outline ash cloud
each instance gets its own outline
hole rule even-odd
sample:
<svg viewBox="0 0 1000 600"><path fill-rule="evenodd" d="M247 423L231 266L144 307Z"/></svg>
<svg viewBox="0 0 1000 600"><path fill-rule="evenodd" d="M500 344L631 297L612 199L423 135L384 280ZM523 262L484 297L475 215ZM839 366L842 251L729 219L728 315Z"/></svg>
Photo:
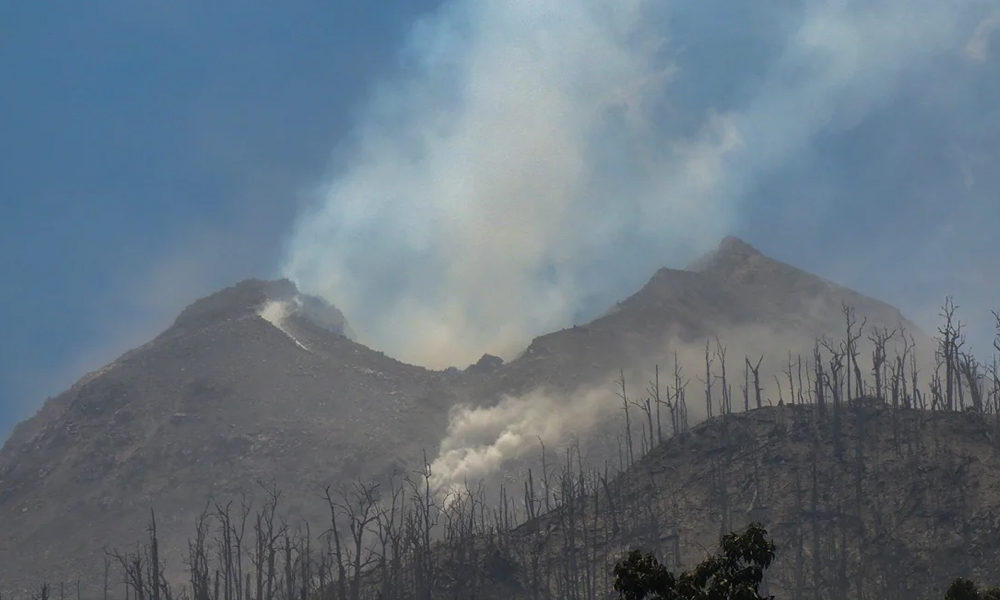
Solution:
<svg viewBox="0 0 1000 600"><path fill-rule="evenodd" d="M944 54L986 59L993 3L987 1L885 0L785 3L764 9L772 28L756 35L780 42L762 57L735 97L685 105L698 83L718 74L678 68L686 48L676 40L693 34L673 27L686 9L656 0L554 2L541 0L486 1L452 0L414 25L401 57L400 73L386 76L359 113L354 135L339 148L334 169L315 202L301 216L288 243L284 272L305 292L320 295L342 309L362 341L403 360L432 367L468 364L486 352L508 358L535 334L570 324L591 303L621 297L659 265L680 263L708 249L746 217L748 192L763 178L806 153L820 135L851 126L892 99L901 82ZM737 5L718 2L718 19L736 19Z"/></svg>

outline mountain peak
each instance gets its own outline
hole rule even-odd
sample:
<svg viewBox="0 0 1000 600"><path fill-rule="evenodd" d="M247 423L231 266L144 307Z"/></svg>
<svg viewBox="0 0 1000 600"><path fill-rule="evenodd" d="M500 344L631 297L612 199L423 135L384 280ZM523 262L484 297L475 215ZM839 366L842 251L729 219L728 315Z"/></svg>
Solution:
<svg viewBox="0 0 1000 600"><path fill-rule="evenodd" d="M301 293L290 279L268 280L248 279L195 301L181 312L175 321L173 328L185 330L199 329L213 323L260 313L269 302L279 302L286 305L281 312L284 316L300 316L329 331L352 338L353 334L343 314L333 305L318 297Z"/></svg>
<svg viewBox="0 0 1000 600"><path fill-rule="evenodd" d="M741 256L762 255L754 246L737 237L728 235L723 238L716 251L719 254L725 256Z"/></svg>
<svg viewBox="0 0 1000 600"><path fill-rule="evenodd" d="M696 272L716 271L722 268L727 270L746 263L765 258L761 252L751 245L738 237L728 235L723 238L718 247L689 264L685 270Z"/></svg>
<svg viewBox="0 0 1000 600"><path fill-rule="evenodd" d="M769 365L781 365L785 349L810 353L815 337L842 331L841 305L855 305L871 326L899 324L901 317L895 309L765 256L741 239L730 236L687 270L663 269L613 311L589 323L541 336L518 358L508 363L488 354L464 371L441 373L406 365L344 338L353 337L341 312L325 300L301 293L291 280L247 280L195 301L183 311L169 331L48 401L35 417L20 425L0 453L0 567L5 575L0 586L25 589L43 576L99 586L92 547L131 544L154 503L164 525L160 541L165 554L186 552L189 533L172 524L193 522L202 512L207 498L234 496L265 478L297 498L315 494L311 481L345 484L361 477L383 481L422 458L423 448L443 445L454 406L484 407L537 390L554 390L569 400L581 389L603 387L615 374L643 370L687 345L722 336L736 348L766 345ZM583 451L597 457L613 456L609 418L581 432L595 441ZM302 506L302 517L323 518L325 508ZM478 433L459 442L481 444ZM576 404L555 405L557 410L577 410ZM776 337L758 339L769 330Z"/></svg>
<svg viewBox="0 0 1000 600"><path fill-rule="evenodd" d="M248 279L199 299L188 306L180 313L174 323L174 329L199 329L214 322L237 318L256 312L269 300L278 300L293 297L299 292L294 284L286 279L267 281L256 279Z"/></svg>

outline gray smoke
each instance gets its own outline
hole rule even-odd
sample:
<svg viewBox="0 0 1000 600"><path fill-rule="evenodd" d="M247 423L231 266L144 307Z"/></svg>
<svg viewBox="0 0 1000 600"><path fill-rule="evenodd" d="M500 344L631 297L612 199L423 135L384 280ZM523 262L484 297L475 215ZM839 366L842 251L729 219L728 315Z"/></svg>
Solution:
<svg viewBox="0 0 1000 600"><path fill-rule="evenodd" d="M976 61L985 55L997 17L988 0L846 0L759 6L773 14L782 49L769 59L751 91L735 106L705 107L694 127L671 110L679 97L670 83L678 76L669 33L672 21L669 2L652 1L453 0L413 26L403 55L404 72L384 79L364 108L320 199L300 218L289 243L285 272L304 292L322 296L343 310L361 341L403 360L434 367L472 362L485 352L510 358L533 334L568 325L588 300L623 282L622 270L648 276L656 266L678 262L708 249L740 222L746 189L807 149L824 131L856 122L892 97L902 77L942 53L960 53ZM683 73L689 82L717 74ZM726 18L727 4L719 1L719 18Z"/></svg>

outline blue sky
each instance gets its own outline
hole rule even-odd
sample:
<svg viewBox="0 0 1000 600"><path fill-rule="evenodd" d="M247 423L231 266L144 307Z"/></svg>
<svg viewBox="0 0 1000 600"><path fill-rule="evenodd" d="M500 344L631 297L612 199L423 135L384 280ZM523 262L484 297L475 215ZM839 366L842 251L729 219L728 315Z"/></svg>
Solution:
<svg viewBox="0 0 1000 600"><path fill-rule="evenodd" d="M303 193L319 180L336 140L343 135L374 74L387 66L412 16L428 8L427 3L400 1L386 12L367 3L350 3L351 7L307 2L119 2L4 3L0 8L0 132L0 277L6 282L0 304L0 434L78 377L159 331L190 300L247 276L275 276L281 243Z"/></svg>
<svg viewBox="0 0 1000 600"><path fill-rule="evenodd" d="M0 276L0 436L75 379L157 333L191 300L246 277L286 275L340 305L366 341L397 356L433 365L474 359L481 350L508 351L530 336L593 313L634 290L660 265L680 266L730 232L746 238L765 252L893 302L921 323L929 324L945 294L955 294L968 319L985 331L989 308L1000 307L996 258L1000 252L1000 97L1000 13L993 2L909 0L660 3L656 0L623 0L613 15L596 0L577 3L385 0L375 3L132 1L8 3L0 7ZM483 235L482 223L495 224L497 234Z"/></svg>

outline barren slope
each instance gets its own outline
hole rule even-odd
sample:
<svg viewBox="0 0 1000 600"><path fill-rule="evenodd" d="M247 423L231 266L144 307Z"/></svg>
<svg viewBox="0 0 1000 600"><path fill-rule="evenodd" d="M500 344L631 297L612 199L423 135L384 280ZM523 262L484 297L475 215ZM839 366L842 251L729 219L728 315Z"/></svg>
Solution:
<svg viewBox="0 0 1000 600"><path fill-rule="evenodd" d="M143 528L151 504L157 511L165 547L184 548L191 524L211 494L226 500L254 487L255 478L277 483L292 509L297 501L315 512L319 486L361 476L376 477L398 461L419 457L422 449L434 452L452 399L439 374L403 364L302 319L291 317L285 327L299 342L256 314L268 296L281 296L288 282L269 283L248 281L198 302L183 313L172 328L47 402L39 415L19 426L0 454L0 563L5 585L35 583L40 577L74 579L100 576L101 546L130 546ZM311 520L320 524L324 515L314 513Z"/></svg>
<svg viewBox="0 0 1000 600"><path fill-rule="evenodd" d="M261 479L278 484L293 514L298 504L313 523L324 522L316 497L320 484L343 483L355 477L378 478L392 468L419 461L422 449L434 456L446 427L448 411L458 400L487 405L503 394L517 394L542 386L572 390L581 386L608 385L619 367L646 369L683 342L702 346L706 338L753 330L747 341L781 346L774 359L783 358L789 338L810 344L816 335L842 336L841 303L851 304L874 325L897 327L902 317L891 307L764 256L735 238L726 238L717 251L686 270L660 269L643 288L589 324L537 337L519 358L499 367L489 360L465 371L434 372L401 363L335 333L349 330L338 311L307 301L277 326L258 314L268 301L297 297L291 283L247 281L194 303L166 332L46 402L37 415L18 426L0 453L0 588L37 583L38 578L100 577L100 547L131 544L143 528L150 504L157 509L164 547L177 556L209 495L228 500Z"/></svg>
<svg viewBox="0 0 1000 600"><path fill-rule="evenodd" d="M844 406L841 436L837 436L829 409L823 417L813 405L771 407L712 419L654 449L595 499L592 494L575 505L577 548L585 538L598 541L581 554L579 573L583 575L583 561L596 558L600 589L609 589L610 567L626 550L637 547L653 551L674 570L690 568L716 547L721 533L740 530L752 521L762 522L778 546L777 559L767 574L769 590L779 598L871 598L904 600L943 597L944 588L956 577L971 577L984 582L1000 583L1000 421L995 415L898 409L867 399ZM524 548L546 547L558 569L564 569L565 548L569 542L567 510L563 508L520 527ZM531 581L530 566L522 563L521 580ZM593 506L600 507L595 521Z"/></svg>
<svg viewBox="0 0 1000 600"><path fill-rule="evenodd" d="M521 394L541 384L572 391L579 386L609 384L620 368L641 367L647 372L656 361L665 367L674 350L695 349L700 354L706 341L718 336L723 344L734 345L733 363L741 369L744 356L738 350L765 354L765 365L782 366L788 352L804 351L807 356L817 338L825 336L838 341L845 335L843 305L854 308L858 325L867 319L866 332L876 327L894 329L904 328L925 351L931 340L894 307L764 255L742 240L727 236L716 249L684 270L663 268L656 272L644 287L612 308L608 313L588 323L538 337L520 357L501 367L478 392L482 398L495 398L500 394Z"/></svg>

